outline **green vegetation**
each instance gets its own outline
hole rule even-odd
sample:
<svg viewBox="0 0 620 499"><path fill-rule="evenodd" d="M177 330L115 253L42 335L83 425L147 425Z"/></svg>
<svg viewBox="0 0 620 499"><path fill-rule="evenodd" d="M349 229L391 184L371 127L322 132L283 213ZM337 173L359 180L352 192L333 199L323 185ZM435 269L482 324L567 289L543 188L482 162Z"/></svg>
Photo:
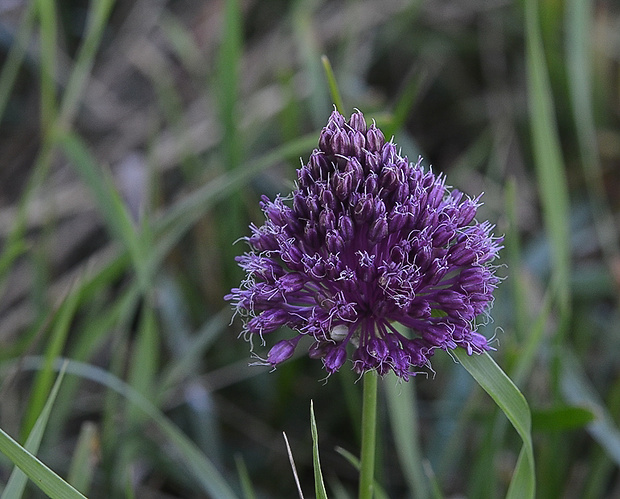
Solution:
<svg viewBox="0 0 620 499"><path fill-rule="evenodd" d="M503 2L264 0L133 2L123 0L26 1L0 4L0 405L0 492L6 497L128 497L297 498L296 474L306 497L356 497L361 433L362 382L345 368L326 382L320 362L299 355L273 372L254 365L224 296L242 277L234 259L251 222L261 225L260 196L291 192L300 158L307 159L335 102L347 114L358 108L396 138L406 155L447 174L450 184L470 194L485 192L479 218L493 221L506 239L491 322L480 327L487 337L495 336L497 350L479 360L437 352L430 371L401 386L391 375L379 382L375 497L431 498L464 495L472 498L521 497L520 490L530 490L534 457L537 497L613 497L620 489L620 381L617 356L620 351L620 170L619 9L613 2L572 0ZM268 352L255 340L256 354Z"/></svg>

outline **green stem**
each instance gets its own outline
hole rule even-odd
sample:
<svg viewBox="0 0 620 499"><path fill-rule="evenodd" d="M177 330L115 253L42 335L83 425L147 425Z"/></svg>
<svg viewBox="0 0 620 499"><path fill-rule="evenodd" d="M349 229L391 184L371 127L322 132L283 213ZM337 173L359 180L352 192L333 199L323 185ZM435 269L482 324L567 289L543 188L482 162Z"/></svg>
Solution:
<svg viewBox="0 0 620 499"><path fill-rule="evenodd" d="M361 454L359 492L359 499L372 499L373 495L374 481L374 470L376 438L377 381L378 377L375 372L369 371L364 374L363 386L362 427Z"/></svg>

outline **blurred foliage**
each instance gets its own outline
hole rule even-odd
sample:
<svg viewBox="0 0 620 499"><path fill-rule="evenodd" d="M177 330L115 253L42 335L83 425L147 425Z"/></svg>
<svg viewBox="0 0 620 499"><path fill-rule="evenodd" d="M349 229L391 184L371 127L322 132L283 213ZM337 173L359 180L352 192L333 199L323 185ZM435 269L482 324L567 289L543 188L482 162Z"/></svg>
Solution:
<svg viewBox="0 0 620 499"><path fill-rule="evenodd" d="M273 372L249 365L248 344L237 338L240 328L222 297L242 277L234 261L250 222L261 223L259 196L291 191L299 161L308 157L333 106L320 56L328 56L347 111L358 108L391 133L407 155L446 173L450 184L472 195L485 191L480 217L494 221L506 236L501 273L507 277L496 296L492 323L481 327L497 340L493 357L520 387L533 409L539 497L617 497L620 493L620 378L619 374L620 198L620 7L611 0L420 1L149 0L15 0L0 2L0 392L0 427L23 443L44 406L57 372L56 357L72 358L37 455L89 497L211 497L209 462L239 494L242 480L235 469L246 469L257 497L296 497L296 489L281 431L286 431L306 495L313 489L310 399L314 401L324 475L329 496L354 492L357 472L334 448L358 453L360 389L353 374L345 370L325 382L320 363L300 356ZM378 479L391 498L440 490L445 496L502 497L521 446L491 402L452 358L440 352L433 358L433 372L407 385L407 408L380 403ZM415 456L428 484L411 484L389 422L395 410L416 417ZM0 455L0 483L6 483L13 467ZM256 353L267 353L257 340Z"/></svg>

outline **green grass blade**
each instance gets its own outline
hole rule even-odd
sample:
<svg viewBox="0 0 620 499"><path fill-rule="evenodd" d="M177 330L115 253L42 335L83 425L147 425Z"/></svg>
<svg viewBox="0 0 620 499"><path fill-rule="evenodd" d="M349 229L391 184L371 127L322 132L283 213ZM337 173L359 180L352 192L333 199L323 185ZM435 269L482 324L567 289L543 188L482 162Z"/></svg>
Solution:
<svg viewBox="0 0 620 499"><path fill-rule="evenodd" d="M256 496L247 467L244 460L241 455L235 455L235 462L239 481L242 487L243 495L244 499L256 499Z"/></svg>
<svg viewBox="0 0 620 499"><path fill-rule="evenodd" d="M239 165L241 158L240 137L238 131L238 124L237 107L238 101L240 60L242 48L242 14L239 0L225 0L224 5L223 36L220 48L218 64L218 100L220 120L223 128L223 151L226 165L228 170L234 170Z"/></svg>
<svg viewBox="0 0 620 499"><path fill-rule="evenodd" d="M99 167L96 161L80 137L72 133L68 133L61 136L58 140L65 153L73 165L93 194L100 213L112 235L116 237L125 247L129 253L143 290L147 290L149 281L145 256L149 254L144 249L136 228L123 202L108 173L103 169Z"/></svg>
<svg viewBox="0 0 620 499"><path fill-rule="evenodd" d="M243 148L242 137L239 131L239 85L240 63L242 48L242 18L240 0L224 0L223 37L220 47L215 85L218 97L218 110L219 120L222 130L221 154L226 171L231 172L238 170L243 158ZM218 244L222 246L225 255L232 257L230 246L233 240L229 240L230 232L230 227L241 227L243 218L243 200L239 193L234 193L226 200L225 205L216 209L215 218L218 222Z"/></svg>
<svg viewBox="0 0 620 499"><path fill-rule="evenodd" d="M345 449L336 446L336 451L348 461L358 472L361 468L361 461L354 455ZM381 485L375 479L374 484L374 499L389 499L389 497Z"/></svg>
<svg viewBox="0 0 620 499"><path fill-rule="evenodd" d="M323 55L321 58L325 74L327 78L328 84L332 98L338 112L344 115L345 113L344 102L343 102L331 64L327 56Z"/></svg>
<svg viewBox="0 0 620 499"><path fill-rule="evenodd" d="M41 124L41 127L45 136L52 131L55 118L56 118L56 83L57 53L57 26L56 3L45 0L39 0L36 2L40 28L40 57L38 62L40 67Z"/></svg>
<svg viewBox="0 0 620 499"><path fill-rule="evenodd" d="M384 125L383 130L386 137L391 137L397 132L402 129L422 89L430 78L427 70L417 71L408 76L408 80L405 85L395 104L391 119Z"/></svg>
<svg viewBox="0 0 620 499"><path fill-rule="evenodd" d="M453 352L461 364L491 397L505 414L523 441L522 447L508 492L507 497L513 499L527 499L535 497L535 478L533 449L531 435L531 416L529 406L520 391L488 354L468 356L464 350L458 348Z"/></svg>
<svg viewBox="0 0 620 499"><path fill-rule="evenodd" d="M208 348L216 341L220 334L230 322L230 311L226 308L212 317L192 338L182 355L177 358L172 360L165 368L161 376L161 380L160 384L162 393L179 383L198 368Z"/></svg>
<svg viewBox="0 0 620 499"><path fill-rule="evenodd" d="M429 493L427 481L423 467L419 435L420 431L414 379L404 383L398 383L397 377L392 373L384 379L383 384L388 406L388 411L398 458L398 462L401 466L403 475L408 485L410 495L418 499L427 498Z"/></svg>
<svg viewBox="0 0 620 499"><path fill-rule="evenodd" d="M554 287L559 290L559 302L561 319L565 321L569 309L570 295L570 245L568 219L569 205L567 182L564 170L548 73L539 25L538 6L539 2L535 0L525 0L526 65L527 69L528 99L534 156L545 227L551 242Z"/></svg>
<svg viewBox="0 0 620 499"><path fill-rule="evenodd" d="M606 199L606 189L598 146L598 141L595 123L592 86L592 40L594 7L591 2L580 0L568 0L565 7L566 47L566 56L568 75L567 81L569 90L579 149L581 154L585 183L593 209L593 220L595 229L608 265L613 269L613 263L620 253L620 246L618 242L618 234L612 212Z"/></svg>
<svg viewBox="0 0 620 499"><path fill-rule="evenodd" d="M33 454L37 453L55 401L64 376L65 371L62 367L48 396L44 406L35 423L24 445L24 449ZM21 497L25 489L27 478L26 474L19 468L15 468L12 473L2 494L1 499L16 499Z"/></svg>
<svg viewBox="0 0 620 499"><path fill-rule="evenodd" d="M82 424L76 446L72 458L68 474L67 481L84 494L87 494L90 488L95 468L98 458L96 454L96 449L100 446L97 427L94 423L87 421Z"/></svg>
<svg viewBox="0 0 620 499"><path fill-rule="evenodd" d="M159 339L156 319L154 310L150 303L144 303L142 309L137 337L133 344L133 351L131 357L131 364L129 378L131 387L141 393L148 399L153 399L156 382L157 367L159 359ZM132 405L129 411L129 417L130 421L137 422L140 418ZM147 296L146 302L150 301Z"/></svg>
<svg viewBox="0 0 620 499"><path fill-rule="evenodd" d="M71 292L61 306L55 319L48 345L46 346L44 356L46 360L44 366L37 373L33 385L32 392L22 426L22 435L28 435L40 414L53 382L54 371L53 366L56 358L60 356L65 346L69 332L71 323L74 317L80 298L80 294L76 292Z"/></svg>
<svg viewBox="0 0 620 499"><path fill-rule="evenodd" d="M148 264L150 270L158 267L161 261L185 234L209 209L273 164L284 159L294 158L312 149L316 142L316 134L310 134L290 143L285 144L260 158L229 174L221 175L185 197L154 222L154 230L158 237L157 247L154 249Z"/></svg>
<svg viewBox="0 0 620 499"><path fill-rule="evenodd" d="M315 488L315 497L318 499L327 499L327 494L322 474L319 455L318 432L313 405L313 401L311 401L310 408L311 430L313 445L313 464Z"/></svg>
<svg viewBox="0 0 620 499"><path fill-rule="evenodd" d="M44 492L52 499L86 499L83 495L74 488L9 436L4 430L0 429L0 451L4 454L16 465Z"/></svg>
<svg viewBox="0 0 620 499"><path fill-rule="evenodd" d="M151 419L154 424L173 445L178 453L178 459L185 464L197 482L208 495L219 499L236 499L237 496L213 464L181 430L175 425L156 407L147 399L129 385L116 376L98 367L88 364L67 359L67 373L96 382L112 390L140 409ZM42 361L41 357L24 357L22 365L24 369L35 369L40 367Z"/></svg>

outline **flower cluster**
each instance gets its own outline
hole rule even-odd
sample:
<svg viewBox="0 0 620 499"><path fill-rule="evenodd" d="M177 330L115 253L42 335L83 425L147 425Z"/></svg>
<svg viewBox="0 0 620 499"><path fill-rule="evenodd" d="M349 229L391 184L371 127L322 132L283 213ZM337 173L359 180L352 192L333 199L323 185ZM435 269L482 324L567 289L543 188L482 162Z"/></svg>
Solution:
<svg viewBox="0 0 620 499"><path fill-rule="evenodd" d="M490 350L487 339L476 331L475 318L489 310L498 280L491 264L500 249L500 239L492 236L493 225L473 220L480 202L446 187L444 177L423 169L421 161L410 163L373 123L368 126L361 112L355 112L348 121L334 110L308 162L298 170L297 188L288 199L278 196L272 201L263 195L261 205L267 221L260 227L251 226L252 235L245 239L252 250L236 259L248 277L225 297L243 318L246 337L263 336L285 325L298 334L277 343L269 351L266 363L274 366L291 357L302 336L312 338L308 356L321 359L329 374L337 372L350 355L357 373L375 370L382 375L392 370L405 381L428 363L435 349L465 348L469 354Z"/></svg>

